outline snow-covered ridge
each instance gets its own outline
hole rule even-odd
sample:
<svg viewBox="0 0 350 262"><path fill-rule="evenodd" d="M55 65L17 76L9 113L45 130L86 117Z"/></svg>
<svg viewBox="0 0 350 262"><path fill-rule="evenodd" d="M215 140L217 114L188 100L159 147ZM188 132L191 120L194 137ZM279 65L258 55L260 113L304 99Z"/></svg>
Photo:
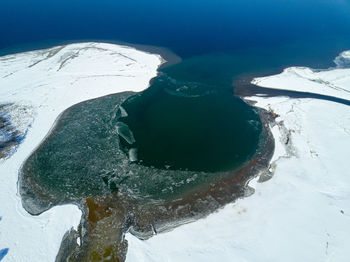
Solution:
<svg viewBox="0 0 350 262"><path fill-rule="evenodd" d="M220 261L272 262L318 261L348 262L350 257L350 174L349 170L350 126L350 106L324 100L308 99L293 99L285 97L246 97L247 100L255 101L257 106L274 112L279 115L271 126L276 146L270 169L272 178L264 183L258 183L258 178L250 182L250 186L255 188L255 194L231 204L204 219L177 228L170 232L157 235L146 241L141 241L130 234L126 235L129 245L127 262L142 261ZM350 79L350 69L341 69L335 68L325 71L317 71L307 68L294 68L285 69L282 74L255 79L254 83L264 87L310 92L349 99Z"/></svg>
<svg viewBox="0 0 350 262"><path fill-rule="evenodd" d="M2 261L54 261L58 251L63 235L72 227L77 227L80 221L81 212L76 206L70 205L55 207L39 216L35 217L29 215L22 207L17 188L18 171L21 165L35 147L37 147L53 125L56 118L67 108L82 101L114 93L125 91L141 91L148 87L150 79L157 75L157 68L163 61L160 56L139 51L133 48L117 45L101 43L79 43L42 50L28 52L0 57L0 104L8 104L31 108L30 114L25 115L21 114L22 119L18 119L16 112L7 112L13 116L13 123L27 134L23 142L11 157L0 162L0 201L1 205L0 216L0 250L9 250Z"/></svg>
<svg viewBox="0 0 350 262"><path fill-rule="evenodd" d="M328 70L315 70L305 67L291 67L286 69L280 74L271 76L256 78L252 81L252 83L259 86L268 88L289 90L307 92L311 93L331 96L348 100L350 100L350 87L349 83L350 79L349 68L335 68ZM350 63L350 52L343 52L339 57L348 57Z"/></svg>

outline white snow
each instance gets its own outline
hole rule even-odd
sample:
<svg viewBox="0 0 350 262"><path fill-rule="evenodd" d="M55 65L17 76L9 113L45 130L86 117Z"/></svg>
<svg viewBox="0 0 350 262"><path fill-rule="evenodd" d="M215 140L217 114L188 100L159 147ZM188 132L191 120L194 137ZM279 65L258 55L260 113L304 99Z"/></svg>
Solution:
<svg viewBox="0 0 350 262"><path fill-rule="evenodd" d="M217 212L195 222L177 228L170 232L157 235L145 241L140 240L128 233L126 237L129 243L127 262L176 261L211 261L268 262L323 261L346 262L350 259L350 165L349 161L350 149L350 107L329 101L312 99L292 99L284 97L267 98L263 97L250 97L249 99L257 102L256 106L272 110L281 116L276 119L278 124L271 128L276 142L276 148L271 164L272 178L264 183L256 183L256 179L249 184L255 188L255 194L225 206ZM255 79L254 83L266 87L310 92L335 96L350 100L350 69L331 69L327 71L317 72L308 68L294 68L287 68L282 74Z"/></svg>
<svg viewBox="0 0 350 262"><path fill-rule="evenodd" d="M331 70L318 71L305 67L292 67L286 69L280 74L267 77L255 78L252 83L262 87L306 92L330 96L350 100L350 84L349 86L350 78L349 69L345 68L338 68Z"/></svg>
<svg viewBox="0 0 350 262"><path fill-rule="evenodd" d="M335 65L336 64L338 68L349 68L350 66L350 51L345 51L338 55L334 60Z"/></svg>
<svg viewBox="0 0 350 262"><path fill-rule="evenodd" d="M28 130L27 136L16 152L9 158L5 160L0 160L0 218L0 249L9 248L8 254L4 257L3 261L7 262L11 261L22 262L54 261L58 251L64 233L72 227L76 228L80 222L81 212L75 205L68 205L55 207L39 216L30 216L22 207L20 197L17 191L18 172L22 163L39 144L53 125L56 118L67 108L79 102L113 93L125 91L141 91L148 87L150 78L156 76L158 66L163 62L160 56L146 53L124 46L100 43L81 43L0 57L0 104L14 103L20 107L24 106L32 108L28 114L20 114L22 119L16 118L16 112L10 112L16 120L13 124Z"/></svg>
<svg viewBox="0 0 350 262"><path fill-rule="evenodd" d="M129 247L126 261L251 261L328 261L341 262L350 260L350 166L349 162L350 134L350 107L324 100L254 97L249 97L260 107L272 110L280 116L272 130L276 143L276 148L271 165L274 176L264 183L256 183L256 179L249 184L255 188L255 194L228 205L206 218L177 228L170 232L159 234L146 241L140 240L128 233ZM0 103L14 103L20 107L29 107L30 111L22 121L16 117L17 113L13 112L15 123L22 129L28 126L27 136L16 152L8 159L0 161L0 249L9 248L9 252L2 261L54 261L64 233L80 223L81 212L76 206L70 205L55 207L39 216L31 216L23 210L17 190L18 170L23 162L46 135L61 112L75 103L100 96L123 91L139 91L146 88L161 62L160 57L117 45L90 43L84 43L0 57ZM325 71L318 71L307 68L289 68L279 75L255 79L254 83L266 87L317 93L350 100L350 69L343 68L339 67ZM346 58L350 52L345 52L340 55Z"/></svg>

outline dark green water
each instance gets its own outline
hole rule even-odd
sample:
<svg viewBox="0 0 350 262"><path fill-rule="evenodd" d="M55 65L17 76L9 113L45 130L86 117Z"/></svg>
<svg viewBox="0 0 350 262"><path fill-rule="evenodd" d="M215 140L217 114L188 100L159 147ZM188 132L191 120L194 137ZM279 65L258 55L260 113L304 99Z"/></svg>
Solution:
<svg viewBox="0 0 350 262"><path fill-rule="evenodd" d="M151 88L139 95L129 99L122 104L129 116L120 119L129 126L132 131L136 141L131 144L122 139L123 146L127 148L137 148L138 159L140 164L154 167L208 172L225 171L236 168L247 160L257 149L261 127L260 120L253 110L246 105L243 101L233 96L232 92L220 92L202 84L190 82L182 83L164 76L155 80Z"/></svg>
<svg viewBox="0 0 350 262"><path fill-rule="evenodd" d="M325 60L323 56L329 56L337 51L337 48L329 49L329 42L318 45L315 58L295 56L300 48L306 50L312 46L307 43L302 43L266 49L245 49L235 54L210 54L186 59L177 64L161 69L161 75L154 80L150 88L141 94L128 94L109 96L76 105L63 114L55 131L27 161L23 170L27 181L32 181L29 187L25 186L21 197L39 198L38 191L52 203L75 200L90 196L102 195L117 192L141 201L162 200L180 198L183 194L214 183L225 177L233 176L235 170L246 163L259 149L259 144L264 138L261 134L261 123L253 108L247 105L233 95L234 87L233 83L245 76L254 76L277 72L282 64L310 64L316 67L326 67L332 65L332 60ZM123 104L123 110L118 107ZM324 55L317 56L318 52Z"/></svg>
<svg viewBox="0 0 350 262"><path fill-rule="evenodd" d="M21 185L23 199L25 200L40 192L40 198L53 203L77 200L86 197L117 193L142 202L180 198L184 193L208 186L219 179L233 175L233 172L212 172L238 168L243 163L247 161L257 148L261 130L257 115L246 105L229 94L225 97L216 94L193 98L170 95L160 88L157 95L150 95L155 86L148 91L134 97L132 93L116 94L78 104L67 110L60 118L53 132L39 148L32 154L23 167ZM120 107L123 101L128 98L128 102L124 103L126 111L132 115L136 111L143 110L148 102L152 103L148 110L149 119L133 130L137 145L141 144L139 154L146 153L145 161L149 166L140 165L131 161L122 150L117 128L125 111ZM169 148L163 152L164 156L158 160L159 151L149 157L147 152L153 145L159 148L170 144L175 145L176 153ZM164 164L173 164L173 169L165 169ZM143 138L139 132L151 132ZM162 126L168 128L177 128L173 130L161 130ZM158 103L154 98L166 98ZM145 105L139 105L139 100L145 101ZM149 96L149 100L141 98ZM144 146L145 142L153 142ZM150 136L154 140L147 140ZM136 114L138 118L143 115ZM128 104L135 99L134 103Z"/></svg>

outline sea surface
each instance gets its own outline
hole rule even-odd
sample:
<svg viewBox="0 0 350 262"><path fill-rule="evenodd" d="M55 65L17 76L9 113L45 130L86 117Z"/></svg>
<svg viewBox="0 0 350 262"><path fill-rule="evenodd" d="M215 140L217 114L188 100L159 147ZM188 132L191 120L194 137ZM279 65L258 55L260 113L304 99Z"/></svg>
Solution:
<svg viewBox="0 0 350 262"><path fill-rule="evenodd" d="M243 164L256 153L261 138L261 122L255 110L233 95L235 86L248 81L253 77L276 73L290 65L302 65L317 68L326 68L333 65L332 60L339 52L350 48L350 1L304 0L264 0L243 1L222 0L218 1L196 0L166 1L162 0L104 1L81 0L37 1L33 2L14 0L0 2L0 55L83 41L101 41L165 47L182 58L181 62L162 68L160 76L154 80L148 90L127 100L123 105L129 115L120 119L129 129L134 137L132 143L121 140L122 147L126 154L131 153L132 160L144 166L168 169L210 172L228 171Z"/></svg>
<svg viewBox="0 0 350 262"><path fill-rule="evenodd" d="M281 66L288 62L296 62L300 59L318 61L328 61L333 58L335 53L346 46L349 41L350 18L349 20L350 4L347 0L311 0L307 1L299 0L254 0L250 1L238 0L221 0L217 1L199 0L181 0L175 1L153 0L136 0L130 1L108 0L101 1L89 0L60 0L44 1L2 0L0 4L0 47L2 54L11 51L15 52L21 49L27 49L69 41L77 41L86 39L118 41L167 47L182 57L186 58L211 53L224 53L241 54L240 50L261 48L260 57L267 56L266 50L276 49L276 53L282 54L280 49L287 45L292 45L299 50L290 48L287 57L296 56L294 61L286 61L284 56L272 56L270 60ZM328 48L327 54L320 55Z"/></svg>

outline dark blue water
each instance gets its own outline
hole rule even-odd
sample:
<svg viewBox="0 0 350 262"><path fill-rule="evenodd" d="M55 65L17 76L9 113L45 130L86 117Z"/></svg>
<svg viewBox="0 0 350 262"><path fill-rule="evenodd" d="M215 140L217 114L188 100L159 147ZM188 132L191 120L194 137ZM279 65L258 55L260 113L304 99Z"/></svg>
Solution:
<svg viewBox="0 0 350 262"><path fill-rule="evenodd" d="M196 123L195 128L183 128L183 136L169 132L173 145L185 145L178 150L172 146L171 162L164 153L154 154L156 147L161 153L168 142L159 139L149 144L150 136L137 135L140 157L144 153L143 161L149 165L158 167L157 161L164 155L161 168L170 161L173 166L185 169L200 170L207 162L209 171L219 170L230 165L221 163L221 159L241 159L242 163L255 152L261 129L251 128L251 134L248 139L242 132L252 117L241 118L237 116L256 115L252 108L233 96L234 86L242 79L275 73L287 66L299 65L323 68L331 66L334 58L339 52L350 48L350 1L306 0L220 0L216 1L200 0L180 0L176 1L156 0L137 0L129 1L107 0L103 1L81 0L26 1L13 0L0 2L0 54L36 49L69 42L89 40L114 42L118 41L167 47L183 58L182 62L162 69L163 76L151 87L158 91L153 93L150 101L161 98L154 94L166 94L161 97L163 103L162 108L156 107L154 102L150 103L148 119L152 120L152 129L147 129L150 134L163 134L162 130L176 130L174 123L186 123L191 127L199 119L204 119L211 112L217 112L228 96L235 105L234 110L229 111L230 105L216 117L222 128L217 128L217 132ZM214 156L206 156L214 139L206 139L205 143L200 141L199 135L219 137L229 121L232 121L232 128L227 128L228 133L237 134L236 141L223 140L223 145L217 144L217 150L212 149ZM144 111L139 112L131 115L126 122L135 123L145 118ZM146 127L135 125L130 130L136 134L143 134ZM178 106L186 101L190 112L183 111L182 117ZM130 107L145 104L148 95L142 95L140 101ZM243 152L253 140L255 145L237 157L238 152ZM195 163L194 154L198 159L198 165L192 167L185 163ZM236 151L228 151L232 144L236 145ZM172 116L168 125L165 116ZM210 97L202 99L195 98L203 95ZM192 141L199 141L191 147ZM208 150L200 150L204 146ZM155 157L148 159L146 155ZM193 114L197 108L198 114Z"/></svg>
<svg viewBox="0 0 350 262"><path fill-rule="evenodd" d="M165 96L161 99L166 101L162 114L171 115L172 109L176 109L184 96L196 103L194 97L208 95L213 97L204 100L200 105L203 116L197 118L205 117L205 112L215 109L220 103L217 97L233 96L234 86L242 79L275 73L287 66L299 65L323 68L331 66L334 58L339 52L350 48L350 1L308 0L251 0L220 0L216 1L200 0L180 0L176 1L156 0L139 0L127 1L107 0L103 1L81 0L27 1L13 0L0 2L0 54L46 47L72 41L92 40L103 41L119 41L167 47L183 58L183 62L162 69L165 80L152 88L165 89L167 93L171 93L174 97ZM233 113L222 118L223 123L229 120L235 121L236 131L243 130L250 118L238 120L237 115L243 115L248 112L254 113L251 108L235 98L236 108ZM141 113L130 116L129 123L144 117ZM252 136L254 141L258 141L260 131L258 129ZM144 149L144 153L154 151L154 144ZM236 136L243 144L247 144L249 139ZM184 150L180 150L174 158L181 159ZM251 151L240 157L244 159L256 149L251 147ZM140 104L144 104L146 96L142 96ZM161 119L159 114L151 115L156 119ZM134 127L133 133L142 132ZM148 136L138 143L149 140ZM201 153L191 151L192 155ZM183 135L191 137L189 132ZM219 154L217 159L224 159ZM189 124L195 120L188 119ZM179 136L173 135L174 139Z"/></svg>
<svg viewBox="0 0 350 262"><path fill-rule="evenodd" d="M329 58L341 49L349 45L350 23L350 1L340 0L329 1L325 0L254 0L250 1L242 0L220 0L216 1L200 0L179 0L175 1L159 0L134 0L130 1L110 0L101 1L85 0L59 0L45 1L1 0L0 5L0 45L1 53L55 44L66 41L83 39L116 40L142 44L164 46L169 48L182 57L187 57L214 52L237 53L239 49L277 47L296 42L309 43L314 48L306 47L295 51L296 55L302 53L302 57L314 57L319 54L324 58ZM322 50L326 44L326 54L317 52L316 42Z"/></svg>

